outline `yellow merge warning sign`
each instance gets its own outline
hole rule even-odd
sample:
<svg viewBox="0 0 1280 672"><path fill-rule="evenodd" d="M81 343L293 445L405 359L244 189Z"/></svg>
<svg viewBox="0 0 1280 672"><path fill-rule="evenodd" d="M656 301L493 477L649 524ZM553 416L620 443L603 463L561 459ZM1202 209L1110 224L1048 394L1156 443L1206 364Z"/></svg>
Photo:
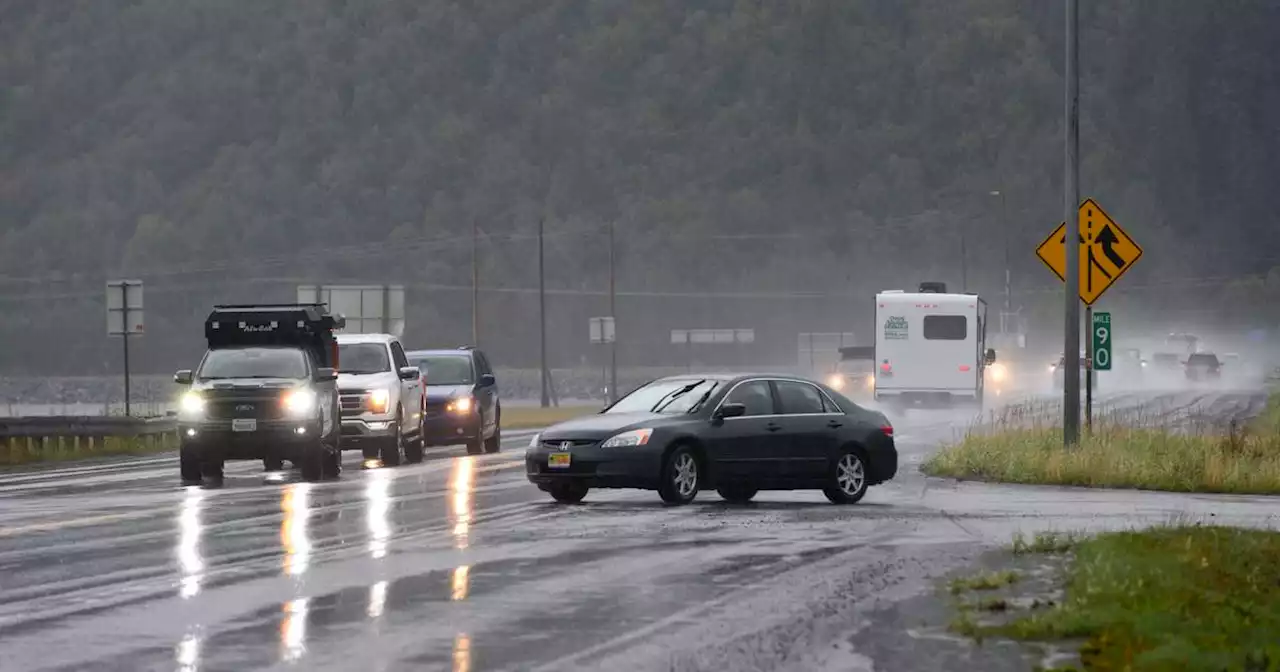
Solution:
<svg viewBox="0 0 1280 672"><path fill-rule="evenodd" d="M1078 209L1079 234L1078 254L1080 267L1079 286L1079 299L1092 306L1102 295L1109 288L1140 259L1143 253L1142 248L1092 199L1086 199ZM1064 282L1066 274L1066 258L1065 223L1063 223L1036 249L1037 256Z"/></svg>

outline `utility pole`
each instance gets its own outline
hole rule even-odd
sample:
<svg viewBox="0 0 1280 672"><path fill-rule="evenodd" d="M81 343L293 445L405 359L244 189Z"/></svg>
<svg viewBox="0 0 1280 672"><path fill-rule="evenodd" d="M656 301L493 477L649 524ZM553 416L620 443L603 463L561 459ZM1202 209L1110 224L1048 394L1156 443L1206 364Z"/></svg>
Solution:
<svg viewBox="0 0 1280 672"><path fill-rule="evenodd" d="M616 259L615 236L615 222L611 221L608 230L609 288L609 315L614 325L613 334L610 344L610 369L607 402L611 404L618 400L617 379L617 347L618 333L616 315Z"/></svg>
<svg viewBox="0 0 1280 672"><path fill-rule="evenodd" d="M479 281L480 275L478 259L478 223L473 219L472 226L471 255L472 277L472 345L478 348L479 344Z"/></svg>
<svg viewBox="0 0 1280 672"><path fill-rule="evenodd" d="M124 402L125 406L124 413L126 417L131 416L131 390L129 352L129 324L128 283L124 282L121 287L121 311L123 328L122 333L124 377Z"/></svg>
<svg viewBox="0 0 1280 672"><path fill-rule="evenodd" d="M1064 446L1070 447L1078 443L1080 416L1080 300L1078 296L1080 267L1079 242L1079 101L1078 0L1066 0L1065 126L1064 206L1066 271L1065 284L1064 393Z"/></svg>
<svg viewBox="0 0 1280 672"><path fill-rule="evenodd" d="M1012 310L1011 301L1010 232L1006 196L1003 190L992 190L989 195L1000 197L1001 201L1003 237L1004 275L1004 306L1001 321L1001 335L1008 335L1008 320Z"/></svg>
<svg viewBox="0 0 1280 672"><path fill-rule="evenodd" d="M543 409L550 406L548 383L549 375L547 360L546 325L546 303L544 253L544 223L545 217L540 217L538 221L538 246L539 306L540 383L540 404Z"/></svg>

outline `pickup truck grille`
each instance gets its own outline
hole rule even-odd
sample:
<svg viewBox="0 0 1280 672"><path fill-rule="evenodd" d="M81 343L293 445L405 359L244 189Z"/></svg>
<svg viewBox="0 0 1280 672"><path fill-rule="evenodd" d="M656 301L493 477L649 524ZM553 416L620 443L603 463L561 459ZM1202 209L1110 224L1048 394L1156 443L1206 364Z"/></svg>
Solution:
<svg viewBox="0 0 1280 672"><path fill-rule="evenodd" d="M365 411L367 394L362 392L350 393L344 392L339 395L340 410L341 416L357 416L361 414Z"/></svg>
<svg viewBox="0 0 1280 672"><path fill-rule="evenodd" d="M272 420L282 418L284 414L279 392L270 395L254 394L219 395L206 397L205 416L211 420L228 420L238 418L252 418L262 420Z"/></svg>

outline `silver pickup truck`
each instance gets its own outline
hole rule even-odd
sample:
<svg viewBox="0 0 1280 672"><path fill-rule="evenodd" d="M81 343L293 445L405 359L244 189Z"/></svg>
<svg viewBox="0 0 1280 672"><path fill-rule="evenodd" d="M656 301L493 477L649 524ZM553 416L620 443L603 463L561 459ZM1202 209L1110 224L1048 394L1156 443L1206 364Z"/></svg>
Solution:
<svg viewBox="0 0 1280 672"><path fill-rule="evenodd" d="M338 334L336 338L338 351L338 384L343 449L361 449L366 460L376 460L385 466L396 466L403 460L413 463L420 462L423 457L424 382L419 368L409 365L402 345L395 336L388 334Z"/></svg>

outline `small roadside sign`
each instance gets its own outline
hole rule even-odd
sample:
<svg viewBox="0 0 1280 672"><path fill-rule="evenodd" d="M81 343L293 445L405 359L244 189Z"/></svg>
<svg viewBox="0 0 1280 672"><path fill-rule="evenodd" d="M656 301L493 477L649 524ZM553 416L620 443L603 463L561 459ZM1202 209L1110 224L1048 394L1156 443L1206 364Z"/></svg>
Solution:
<svg viewBox="0 0 1280 672"><path fill-rule="evenodd" d="M1092 316L1091 333L1093 370L1102 371L1108 371L1112 369L1112 344L1113 338L1110 312L1094 312Z"/></svg>
<svg viewBox="0 0 1280 672"><path fill-rule="evenodd" d="M614 343L616 338L615 333L615 322L613 317L608 316L606 317L595 317L589 318L589 337L591 343L596 344Z"/></svg>
<svg viewBox="0 0 1280 672"><path fill-rule="evenodd" d="M1078 209L1079 237L1078 251L1080 267L1078 295L1084 303L1091 306L1141 258L1144 250L1093 199L1086 199ZM1060 280L1065 281L1067 259L1065 233L1065 223L1061 223L1037 248L1036 255Z"/></svg>

